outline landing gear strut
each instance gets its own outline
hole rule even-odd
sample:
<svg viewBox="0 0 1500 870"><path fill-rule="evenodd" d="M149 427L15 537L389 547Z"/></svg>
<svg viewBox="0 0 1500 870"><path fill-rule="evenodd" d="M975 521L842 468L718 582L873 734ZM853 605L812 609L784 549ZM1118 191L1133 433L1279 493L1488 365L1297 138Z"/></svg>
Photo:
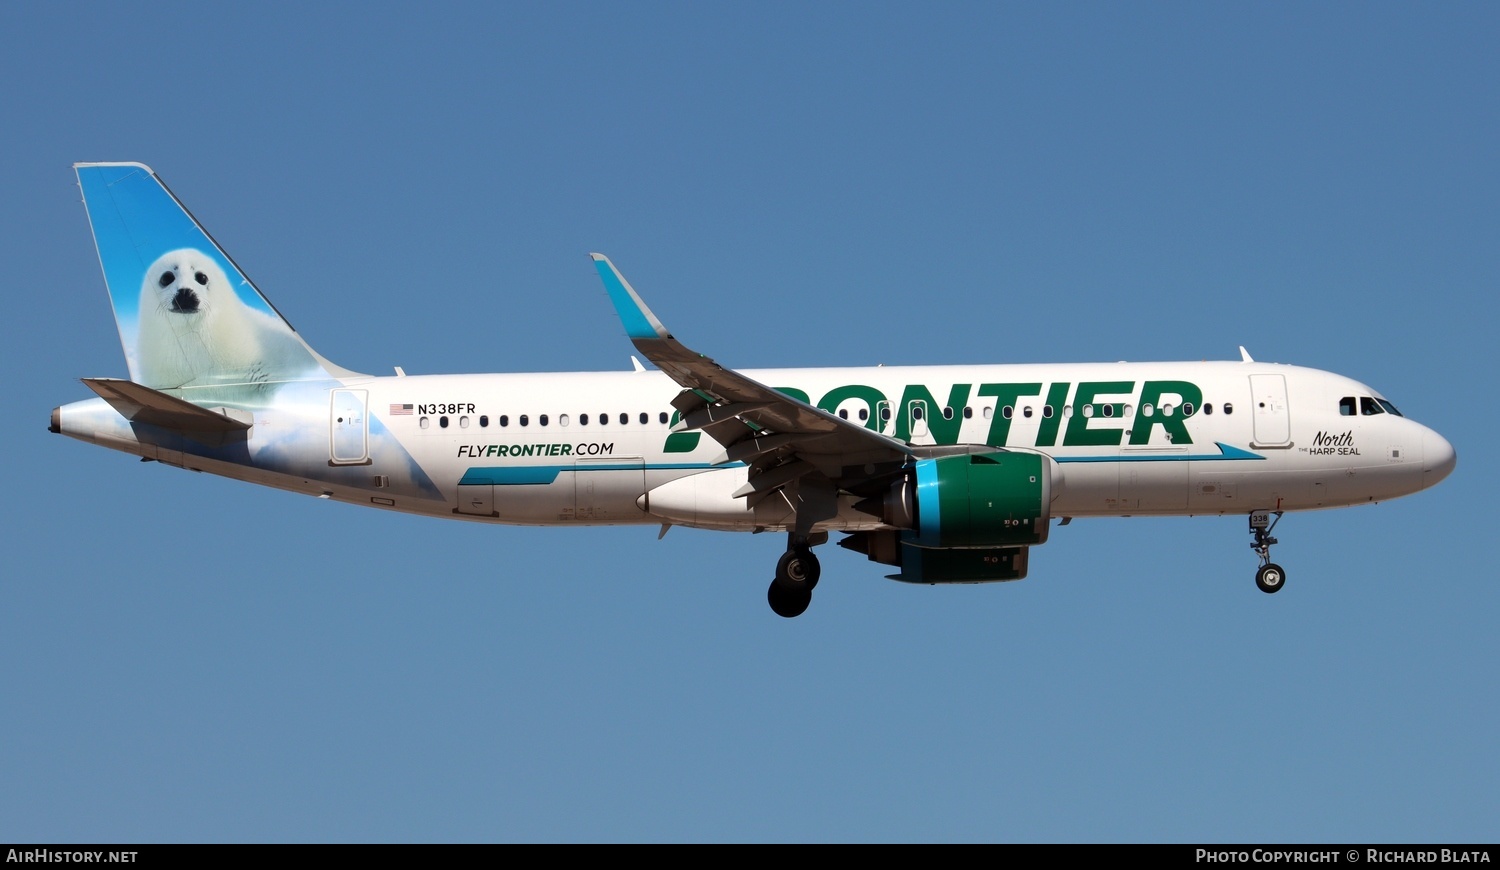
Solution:
<svg viewBox="0 0 1500 870"><path fill-rule="evenodd" d="M788 541L788 548L778 561L775 576L768 589L768 601L772 610L779 616L790 618L801 615L809 606L813 590L817 585L820 575L820 564L810 548L815 543L802 536L791 534Z"/></svg>
<svg viewBox="0 0 1500 870"><path fill-rule="evenodd" d="M1249 519L1250 530L1254 537L1254 542L1250 545L1260 559L1261 565L1256 573L1255 581L1258 588L1268 594L1278 592L1285 583L1285 571L1278 565L1270 561L1270 547L1279 541L1270 534L1283 515L1282 511L1276 511L1274 520L1270 519L1270 515L1266 512L1251 513Z"/></svg>

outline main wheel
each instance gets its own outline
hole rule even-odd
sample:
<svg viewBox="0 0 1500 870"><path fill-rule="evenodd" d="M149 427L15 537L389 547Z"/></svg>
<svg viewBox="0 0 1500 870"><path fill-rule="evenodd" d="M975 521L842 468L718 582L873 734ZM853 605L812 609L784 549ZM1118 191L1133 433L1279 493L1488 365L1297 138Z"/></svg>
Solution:
<svg viewBox="0 0 1500 870"><path fill-rule="evenodd" d="M772 580L768 590L768 602L772 610L778 615L785 618L793 618L802 614L809 607L812 595L810 590L795 590L787 588L780 580Z"/></svg>
<svg viewBox="0 0 1500 870"><path fill-rule="evenodd" d="M785 552L779 559L776 570L775 581L791 591L805 590L810 594L817 584L820 577L820 566L817 558L809 548L795 548Z"/></svg>
<svg viewBox="0 0 1500 870"><path fill-rule="evenodd" d="M1285 572L1280 566L1273 563L1268 563L1260 568L1256 574L1256 584L1260 590L1268 594L1277 592L1283 587L1285 580Z"/></svg>

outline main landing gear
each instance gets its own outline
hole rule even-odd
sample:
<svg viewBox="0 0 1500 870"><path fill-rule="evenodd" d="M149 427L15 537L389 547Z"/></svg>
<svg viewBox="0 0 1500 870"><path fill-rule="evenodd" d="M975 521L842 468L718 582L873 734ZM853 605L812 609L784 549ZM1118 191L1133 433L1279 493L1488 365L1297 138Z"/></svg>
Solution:
<svg viewBox="0 0 1500 870"><path fill-rule="evenodd" d="M1270 562L1270 547L1279 541L1270 534L1283 515L1282 511L1276 511L1274 521L1267 512L1259 512L1251 513L1249 519L1250 530L1254 537L1254 542L1250 545L1259 557L1261 564L1256 573L1255 581L1258 588L1268 594L1278 592L1285 583L1285 573L1281 566Z"/></svg>
<svg viewBox="0 0 1500 870"><path fill-rule="evenodd" d="M813 590L817 585L820 575L820 565L811 548L827 538L826 531L812 539L794 534L788 535L788 548L778 561L774 578L768 589L768 601L773 612L782 617L791 618L801 615L810 605Z"/></svg>

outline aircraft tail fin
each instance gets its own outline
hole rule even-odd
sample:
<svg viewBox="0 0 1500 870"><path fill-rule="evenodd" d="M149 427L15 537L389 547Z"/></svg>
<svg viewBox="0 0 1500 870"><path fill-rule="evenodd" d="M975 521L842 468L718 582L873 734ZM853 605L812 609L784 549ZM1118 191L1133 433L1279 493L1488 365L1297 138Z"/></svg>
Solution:
<svg viewBox="0 0 1500 870"><path fill-rule="evenodd" d="M309 346L149 168L139 163L78 163L75 168L133 382L157 390L208 387L218 396L247 398L283 382L354 374L326 361Z"/></svg>

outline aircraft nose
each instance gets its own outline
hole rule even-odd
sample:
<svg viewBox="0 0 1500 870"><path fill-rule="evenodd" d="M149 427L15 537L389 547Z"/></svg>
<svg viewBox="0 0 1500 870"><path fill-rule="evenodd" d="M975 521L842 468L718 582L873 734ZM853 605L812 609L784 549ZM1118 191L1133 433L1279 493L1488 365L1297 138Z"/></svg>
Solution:
<svg viewBox="0 0 1500 870"><path fill-rule="evenodd" d="M1435 431L1428 429L1423 436L1423 488L1433 486L1448 476L1456 467L1456 452L1451 444Z"/></svg>

